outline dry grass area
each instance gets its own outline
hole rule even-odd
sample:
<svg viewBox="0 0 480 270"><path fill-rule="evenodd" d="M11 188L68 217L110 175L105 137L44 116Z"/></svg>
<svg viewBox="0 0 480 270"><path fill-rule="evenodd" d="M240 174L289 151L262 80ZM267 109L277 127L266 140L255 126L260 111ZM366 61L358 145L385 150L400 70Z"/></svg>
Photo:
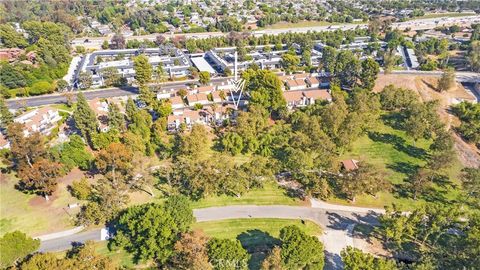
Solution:
<svg viewBox="0 0 480 270"><path fill-rule="evenodd" d="M438 100L440 102L439 115L445 122L448 127L457 126L461 123L457 118L448 111L450 106L462 100L475 100L465 89L461 84L457 83L453 88L446 92L440 93L435 90L437 84L438 78L433 76L419 76L392 74L385 75L381 74L377 80L374 90L376 92L382 91L385 86L392 84L398 87L411 89L417 93L422 101ZM457 150L460 160L464 166L473 167L480 166L480 152L474 145L468 144L462 140L457 134L454 135L455 145L455 149Z"/></svg>

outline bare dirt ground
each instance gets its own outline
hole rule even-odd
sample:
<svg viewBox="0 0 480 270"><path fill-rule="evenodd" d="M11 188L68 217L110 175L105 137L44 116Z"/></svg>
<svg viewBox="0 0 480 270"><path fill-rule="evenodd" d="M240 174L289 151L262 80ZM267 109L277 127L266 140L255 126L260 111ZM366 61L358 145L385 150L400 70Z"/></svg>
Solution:
<svg viewBox="0 0 480 270"><path fill-rule="evenodd" d="M392 84L398 87L411 89L417 93L422 101L438 100L440 104L438 113L445 122L448 128L458 126L460 123L459 119L449 112L449 107L454 104L459 102L459 100L474 100L474 98L467 92L461 84L457 83L453 88L446 92L442 93L435 91L438 78L430 76L421 76L403 75L391 74L385 75L381 74L377 80L374 90L376 92L380 92L386 86ZM469 144L462 140L458 134L454 133L455 148L462 164L467 167L480 167L480 150L475 145Z"/></svg>

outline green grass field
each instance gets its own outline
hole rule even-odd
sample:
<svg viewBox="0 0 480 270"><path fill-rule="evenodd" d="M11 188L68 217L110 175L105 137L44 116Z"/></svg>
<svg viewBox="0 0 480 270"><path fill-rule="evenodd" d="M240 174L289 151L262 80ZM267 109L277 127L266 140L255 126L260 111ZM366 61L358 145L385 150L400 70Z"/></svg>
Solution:
<svg viewBox="0 0 480 270"><path fill-rule="evenodd" d="M427 200L441 200L454 199L460 192L453 186L448 186L442 187L438 185L434 185L433 189L421 199L416 201L406 197L401 193L402 189L402 185L409 175L413 174L417 168L426 164L426 159L428 156L428 151L431 141L421 139L416 142L407 136L404 131L395 129L381 122L378 127L374 128L375 131L363 136L353 143L350 151L343 154L339 160L350 159L354 159L367 162L386 172L388 179L392 184L393 188L392 192L380 192L376 198L368 195L358 196L354 205L342 199L336 198L329 200L333 203L373 207L381 207L395 203L404 209L410 208L414 205L423 203ZM460 161L456 160L452 167L444 169L445 173L449 175L452 180L454 185L457 183L457 177L461 169Z"/></svg>
<svg viewBox="0 0 480 270"><path fill-rule="evenodd" d="M296 225L307 234L316 236L322 234L322 229L317 225L309 220L303 223L299 220L281 219L234 219L230 220L214 221L204 222L200 222L193 225L193 229L201 229L207 236L225 239L238 239L242 245L252 256L249 265L249 269L259 269L261 263L272 247L281 243L278 238L280 233L281 228L291 225Z"/></svg>
<svg viewBox="0 0 480 270"><path fill-rule="evenodd" d="M472 16L476 14L471 12L465 13L452 12L450 13L434 13L426 14L423 16L418 17L410 18L408 20L427 19L433 18L450 17L455 17Z"/></svg>
<svg viewBox="0 0 480 270"><path fill-rule="evenodd" d="M297 198L289 197L284 189L280 188L277 184L272 182L267 182L262 189L258 189L252 190L248 192L240 197L232 197L224 195L220 196L211 196L200 200L193 203L193 208L202 208L215 206L238 205L301 205L306 203Z"/></svg>
<svg viewBox="0 0 480 270"><path fill-rule="evenodd" d="M0 183L0 235L16 230L20 230L29 235L34 236L68 229L73 227L73 223L70 215L74 215L75 211L68 210L64 210L68 204L77 201L77 200L70 196L64 185L60 184L58 190L55 194L55 198L48 202L43 198L36 195L26 194L14 188L15 184L19 181L16 177L11 174L3 174Z"/></svg>

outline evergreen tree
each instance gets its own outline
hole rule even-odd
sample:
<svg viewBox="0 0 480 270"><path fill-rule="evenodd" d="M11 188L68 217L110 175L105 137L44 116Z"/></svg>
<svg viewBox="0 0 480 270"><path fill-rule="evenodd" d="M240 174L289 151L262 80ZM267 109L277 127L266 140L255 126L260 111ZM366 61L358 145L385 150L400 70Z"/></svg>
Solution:
<svg viewBox="0 0 480 270"><path fill-rule="evenodd" d="M120 111L118 105L114 103L110 103L108 107L108 122L110 129L115 129L119 131L121 131L125 129L125 120L124 116Z"/></svg>
<svg viewBox="0 0 480 270"><path fill-rule="evenodd" d="M37 250L40 245L40 241L37 239L33 239L25 234L19 231L13 231L15 232L6 233L0 240L0 267L3 269L11 266L31 253Z"/></svg>
<svg viewBox="0 0 480 270"><path fill-rule="evenodd" d="M138 84L141 86L145 85L151 81L152 74L153 70L151 65L148 61L148 58L144 55L139 55L133 59L134 65L135 74L135 78Z"/></svg>
<svg viewBox="0 0 480 270"><path fill-rule="evenodd" d="M6 105L5 101L1 95L0 97L0 129L6 129L8 125L12 123L14 118L12 113L9 111L7 106Z"/></svg>
<svg viewBox="0 0 480 270"><path fill-rule="evenodd" d="M73 114L73 118L76 126L80 131L82 135L87 141L91 142L92 137L97 133L98 128L98 124L96 116L94 111L90 107L85 97L81 91L77 97L77 107Z"/></svg>
<svg viewBox="0 0 480 270"><path fill-rule="evenodd" d="M127 101L126 108L126 112L127 120L130 122L132 122L134 116L138 110L138 109L135 103L132 98L129 98Z"/></svg>

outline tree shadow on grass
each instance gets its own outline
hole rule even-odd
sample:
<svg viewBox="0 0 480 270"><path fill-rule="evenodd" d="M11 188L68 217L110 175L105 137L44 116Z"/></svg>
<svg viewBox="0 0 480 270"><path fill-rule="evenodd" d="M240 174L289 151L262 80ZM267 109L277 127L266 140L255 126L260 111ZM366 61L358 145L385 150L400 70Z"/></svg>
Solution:
<svg viewBox="0 0 480 270"><path fill-rule="evenodd" d="M427 159L427 153L424 149L407 144L406 140L396 135L392 134L376 132L369 132L368 135L370 139L374 141L393 145L396 150L403 152L413 157L421 159Z"/></svg>
<svg viewBox="0 0 480 270"><path fill-rule="evenodd" d="M281 244L281 241L279 239L272 236L267 232L262 231L257 229L252 229L254 230L249 230L238 235L237 238L249 254L253 254L249 262L249 269L260 269L261 264L264 259L273 248L273 247Z"/></svg>
<svg viewBox="0 0 480 270"><path fill-rule="evenodd" d="M421 167L418 165L412 164L405 162L396 162L392 164L387 164L387 168L391 169L396 172L402 173L408 176L412 175Z"/></svg>
<svg viewBox="0 0 480 270"><path fill-rule="evenodd" d="M394 129L398 130L402 130L402 126L401 123L403 122L404 118L404 116L399 112L393 112L391 113L385 114L381 116L381 119L384 124L393 128Z"/></svg>

